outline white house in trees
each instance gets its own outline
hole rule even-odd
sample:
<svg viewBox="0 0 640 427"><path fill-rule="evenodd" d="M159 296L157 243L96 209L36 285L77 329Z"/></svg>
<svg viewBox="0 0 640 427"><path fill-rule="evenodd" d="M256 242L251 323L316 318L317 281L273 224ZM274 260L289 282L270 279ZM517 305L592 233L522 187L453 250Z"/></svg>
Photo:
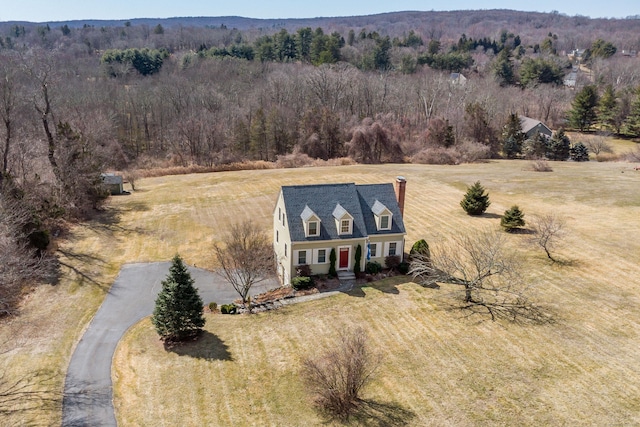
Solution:
<svg viewBox="0 0 640 427"><path fill-rule="evenodd" d="M325 274L329 272L331 250L336 252L336 270L353 271L357 246L361 246L361 271L369 260L384 264L385 257L392 255L403 257L406 231L403 222L404 200L407 180L398 176L396 183L357 185L353 183L286 186L281 188L273 214L274 249L278 265L278 273L283 284L288 286L292 277L296 277L296 266L309 265L313 274Z"/></svg>

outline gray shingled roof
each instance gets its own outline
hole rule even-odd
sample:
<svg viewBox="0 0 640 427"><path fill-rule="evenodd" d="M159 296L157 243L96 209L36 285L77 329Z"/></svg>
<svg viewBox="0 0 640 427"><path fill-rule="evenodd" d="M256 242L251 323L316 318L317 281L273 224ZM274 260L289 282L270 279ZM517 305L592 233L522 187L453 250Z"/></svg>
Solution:
<svg viewBox="0 0 640 427"><path fill-rule="evenodd" d="M520 116L520 122L523 134L528 132L542 122L539 121L528 117Z"/></svg>
<svg viewBox="0 0 640 427"><path fill-rule="evenodd" d="M541 125L551 131L551 129L543 123L541 121L533 119L528 117L520 116L520 121L522 132L526 134L528 133L537 126Z"/></svg>
<svg viewBox="0 0 640 427"><path fill-rule="evenodd" d="M123 178L122 176L111 173L102 173L101 176L103 183L107 185L115 185L122 184L123 182Z"/></svg>
<svg viewBox="0 0 640 427"><path fill-rule="evenodd" d="M375 234L405 233L405 230L392 184L355 185L353 182L344 184L331 184L288 186L282 187L286 215L292 241L307 241L360 238ZM393 214L391 230L378 231L376 227L372 208L376 200L385 205ZM338 235L334 215L334 209L339 205L353 217L353 235ZM304 226L300 215L307 208L311 210L320 218L320 235L316 237L305 237Z"/></svg>
<svg viewBox="0 0 640 427"><path fill-rule="evenodd" d="M405 233L405 228L392 182L384 184L378 184L358 185L357 188L364 216L366 229L368 235ZM372 210L376 200L383 204L386 208L390 210L392 214L392 222L390 230L382 230L378 231L376 226L375 219Z"/></svg>

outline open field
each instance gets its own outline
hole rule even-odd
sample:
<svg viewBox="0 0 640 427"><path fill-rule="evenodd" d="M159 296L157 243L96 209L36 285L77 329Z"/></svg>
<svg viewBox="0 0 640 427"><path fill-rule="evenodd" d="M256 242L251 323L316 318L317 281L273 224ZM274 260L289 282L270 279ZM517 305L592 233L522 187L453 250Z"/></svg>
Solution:
<svg viewBox="0 0 640 427"><path fill-rule="evenodd" d="M212 247L232 222L251 217L270 234L272 208L280 185L326 182L378 183L392 181L397 174L407 177L406 223L408 244L423 237L434 246L444 235L499 225L499 215L515 203L527 214L554 212L566 218L569 233L557 254L564 264L550 265L542 252L521 246L522 236L509 236L510 244L528 258L526 275L536 288L536 298L557 321L545 326L517 326L460 319L460 313L447 310L448 290L423 289L415 285L390 283L364 289L360 296L343 295L255 317L209 317L203 348L189 350L194 357L164 352L147 320L132 329L115 357L116 412L121 425L172 425L228 424L279 425L320 424L296 375L302 351L328 341L342 324L366 324L374 344L386 355L381 375L365 397L386 407L387 416L407 417L409 425L565 425L640 425L640 292L637 287L640 270L640 174L629 163L551 163L554 173L528 172L528 162L500 161L483 164L454 166L384 165L231 172L143 179L137 185L141 191L113 199L101 219L73 228L61 248L62 260L76 271L63 267L63 281L59 286L39 288L24 304L22 319L27 325L12 336L21 346L0 356L0 365L13 376L40 367L54 370L57 388L61 391L65 368L74 345L124 262L168 260L178 251L189 263L213 269ZM490 215L480 218L467 217L458 205L465 187L479 179L491 195ZM60 419L60 406L11 415L0 424L56 424ZM15 329L1 326L0 343Z"/></svg>

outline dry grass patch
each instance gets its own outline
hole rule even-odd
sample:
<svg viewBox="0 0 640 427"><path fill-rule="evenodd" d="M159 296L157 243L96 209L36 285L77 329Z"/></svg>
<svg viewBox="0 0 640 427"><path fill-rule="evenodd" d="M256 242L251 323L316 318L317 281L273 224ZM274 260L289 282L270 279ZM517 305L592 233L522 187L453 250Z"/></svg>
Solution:
<svg viewBox="0 0 640 427"><path fill-rule="evenodd" d="M295 368L297 355L330 336L340 322L370 323L369 332L386 352L385 372L366 397L416 414L414 425L535 424L639 424L640 360L637 350L640 327L640 300L636 285L640 267L640 174L629 164L552 162L554 172L543 174L524 170L525 162L502 161L451 167L418 165L355 166L230 172L145 178L135 182L140 191L111 199L105 213L95 221L72 228L60 246L64 266L60 285L41 287L25 300L19 320L26 327L18 331L6 322L0 325L0 344L10 337L9 352L0 356L0 365L11 377L43 367L55 372L54 391L61 392L66 367L76 341L94 314L123 262L166 261L179 252L189 264L215 268L211 249L232 223L250 218L270 234L272 208L281 185L328 182L389 183L399 174L407 178L406 224L408 245L423 237L432 245L449 234L499 225L499 215L515 203L528 215L553 212L566 218L569 235L557 254L564 264L552 266L541 251L519 246L523 236L508 236L513 248L529 258L527 276L537 289L536 298L557 315L555 326L516 328L499 324L461 322L457 313L447 311L446 296L452 289L444 287L437 293L410 285L388 285L389 291L365 287L365 297L343 296L263 315L248 317L211 316L210 334L225 343L233 360L200 359L163 351L147 321L136 327L117 355L116 403L123 425L145 425L164 414L184 425L199 425L198 416L214 425L231 421L279 425L302 425L322 422L310 409ZM486 216L469 218L458 206L466 187L479 179L493 201ZM2 419L6 425L48 425L60 422L60 405ZM251 393L248 403L232 403L238 393ZM154 400L155 393L165 393L165 400ZM166 396L177 387L184 392ZM204 343L218 345L214 337Z"/></svg>

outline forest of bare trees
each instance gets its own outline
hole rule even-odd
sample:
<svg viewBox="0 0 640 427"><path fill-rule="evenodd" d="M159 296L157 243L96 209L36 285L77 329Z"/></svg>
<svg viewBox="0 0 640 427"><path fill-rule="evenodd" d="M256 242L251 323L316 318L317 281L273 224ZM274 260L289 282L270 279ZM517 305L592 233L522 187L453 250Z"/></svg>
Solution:
<svg viewBox="0 0 640 427"><path fill-rule="evenodd" d="M587 17L505 11L388 14L364 17L285 21L230 29L230 23L188 25L189 20L99 23L0 23L0 206L22 205L26 214L1 218L0 240L22 248L31 262L44 263L49 236L61 220L86 218L107 198L99 175L106 170L132 170L140 168L199 165L205 167L249 160L275 161L286 154L321 159L348 157L361 163L404 162L455 163L502 155L501 131L512 113L541 120L552 128L565 127L577 93L591 83L607 100L607 117L595 106L596 117L591 127L638 138L640 130L640 70L638 58L629 52L640 50L640 19L592 20ZM575 90L562 86L562 78L575 67L566 54L573 49L589 49L590 59L581 66ZM451 79L451 72L461 72L467 80ZM0 277L19 277L2 271Z"/></svg>

